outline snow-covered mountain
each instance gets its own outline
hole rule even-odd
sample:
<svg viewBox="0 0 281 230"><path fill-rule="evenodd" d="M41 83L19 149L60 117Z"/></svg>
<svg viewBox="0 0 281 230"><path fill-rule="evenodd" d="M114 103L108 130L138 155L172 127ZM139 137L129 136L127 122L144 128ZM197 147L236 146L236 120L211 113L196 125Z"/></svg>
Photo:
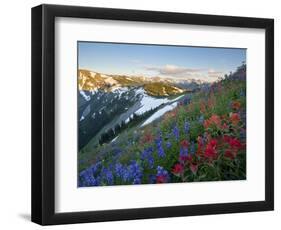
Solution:
<svg viewBox="0 0 281 230"><path fill-rule="evenodd" d="M86 144L92 139L94 138L96 143L103 132L113 128L117 125L122 123L127 123L136 115L145 117L146 114L152 114L160 108L179 100L183 95L176 96L172 98L168 97L156 97L150 96L140 85L135 87L121 87L110 92L106 92L102 90L88 91L80 90L78 100L79 110L78 108L79 130L79 146L80 148Z"/></svg>
<svg viewBox="0 0 281 230"><path fill-rule="evenodd" d="M198 87L202 82L192 79L178 79L155 77L134 76L118 75L108 75L100 73L82 69L78 70L78 78L79 90L90 91L103 90L106 92L111 92L117 89L124 87L131 87L142 86L149 95L156 96L167 96L174 95L182 93L186 91L194 90L194 88Z"/></svg>
<svg viewBox="0 0 281 230"><path fill-rule="evenodd" d="M197 89L200 85L195 82L181 81L172 81L172 79L164 79L139 76L131 77L133 76L107 75L86 70L79 70L78 76L79 88L78 104L79 134L79 150L90 143L93 147L98 144L102 135L110 130L114 130L125 124L133 123L142 126L148 124L161 116L166 112L174 108L183 96Z"/></svg>

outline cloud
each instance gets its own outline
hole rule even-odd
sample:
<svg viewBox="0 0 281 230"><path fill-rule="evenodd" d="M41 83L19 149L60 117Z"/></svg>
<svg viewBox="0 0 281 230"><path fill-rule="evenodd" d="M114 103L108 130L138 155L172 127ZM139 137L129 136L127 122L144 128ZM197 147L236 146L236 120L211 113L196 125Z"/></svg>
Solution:
<svg viewBox="0 0 281 230"><path fill-rule="evenodd" d="M224 76L224 72L222 71L217 71L213 69L209 69L208 72L208 76L211 77L217 78L222 77Z"/></svg>
<svg viewBox="0 0 281 230"><path fill-rule="evenodd" d="M177 66L175 65L164 65L166 66L158 67L145 67L146 70L155 71L159 73L159 74L168 75L180 75L193 73L197 73L203 71L202 69L189 68Z"/></svg>
<svg viewBox="0 0 281 230"><path fill-rule="evenodd" d="M172 65L166 64L168 65L160 66L145 66L144 69L148 71L151 71L155 73L155 75L160 75L160 76L169 78L169 77L181 79L192 79L205 81L210 82L216 81L218 78L223 77L224 73L221 71L216 70L212 69L195 68L191 68L180 66Z"/></svg>

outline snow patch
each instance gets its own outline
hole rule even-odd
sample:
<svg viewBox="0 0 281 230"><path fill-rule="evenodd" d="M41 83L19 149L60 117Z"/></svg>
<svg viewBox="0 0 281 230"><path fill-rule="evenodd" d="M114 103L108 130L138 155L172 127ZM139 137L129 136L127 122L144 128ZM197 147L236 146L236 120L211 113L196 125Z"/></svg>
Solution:
<svg viewBox="0 0 281 230"><path fill-rule="evenodd" d="M116 141L119 136L116 136L111 142L111 143Z"/></svg>
<svg viewBox="0 0 281 230"><path fill-rule="evenodd" d="M113 88L112 92L117 95L114 96L114 98L118 98L117 97L120 99L123 94L127 92L128 92L129 88L128 90L128 87L115 87L117 88L111 87Z"/></svg>
<svg viewBox="0 0 281 230"><path fill-rule="evenodd" d="M131 114L125 121L126 125L130 120L130 118L133 118L133 114Z"/></svg>
<svg viewBox="0 0 281 230"><path fill-rule="evenodd" d="M161 109L156 112L145 121L141 126L142 127L152 122L162 116L167 112L172 110L177 107L178 102L174 102L174 103L167 105Z"/></svg>
<svg viewBox="0 0 281 230"><path fill-rule="evenodd" d="M136 111L135 113L138 115L140 115L150 110L152 110L158 107L163 104L170 103L179 100L180 98L184 96L185 95L182 95L176 98L171 100L172 99L164 98L157 98L149 96L145 93L143 89L138 89L137 92L143 94L143 97L141 101L141 108Z"/></svg>
<svg viewBox="0 0 281 230"><path fill-rule="evenodd" d="M91 94L94 95L98 92L98 90L95 86L91 91Z"/></svg>
<svg viewBox="0 0 281 230"><path fill-rule="evenodd" d="M79 91L82 96L83 96L86 101L88 101L92 98L90 96L86 95L84 91L81 90Z"/></svg>

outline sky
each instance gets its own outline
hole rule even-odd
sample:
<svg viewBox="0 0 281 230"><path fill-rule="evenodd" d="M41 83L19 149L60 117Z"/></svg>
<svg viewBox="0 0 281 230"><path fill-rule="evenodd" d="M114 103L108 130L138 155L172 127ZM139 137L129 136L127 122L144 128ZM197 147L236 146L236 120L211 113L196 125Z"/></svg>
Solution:
<svg viewBox="0 0 281 230"><path fill-rule="evenodd" d="M171 78L186 78L210 81L214 81L232 71L232 72L246 60L246 49L228 48L197 47L185 46L159 45L130 44L120 43L85 42L80 41L78 44L78 69L87 69L96 72L107 74L146 76L157 76Z"/></svg>

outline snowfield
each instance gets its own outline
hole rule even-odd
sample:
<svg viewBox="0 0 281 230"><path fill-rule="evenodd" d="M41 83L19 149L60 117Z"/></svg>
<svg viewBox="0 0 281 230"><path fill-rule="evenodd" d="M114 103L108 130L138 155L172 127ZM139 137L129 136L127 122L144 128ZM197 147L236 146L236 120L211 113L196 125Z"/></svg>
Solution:
<svg viewBox="0 0 281 230"><path fill-rule="evenodd" d="M162 116L167 112L172 110L177 107L178 102L174 102L174 103L167 105L163 108L159 110L156 112L145 121L141 126L142 127L152 122Z"/></svg>
<svg viewBox="0 0 281 230"><path fill-rule="evenodd" d="M141 100L141 108L136 111L135 113L138 115L140 115L148 111L156 108L163 104L164 104L176 101L180 99L180 98L184 96L185 95L182 95L176 98L171 100L167 98L158 98L152 97L146 94L145 90L142 88L140 88L136 90L136 94L142 94L143 96L143 98Z"/></svg>

